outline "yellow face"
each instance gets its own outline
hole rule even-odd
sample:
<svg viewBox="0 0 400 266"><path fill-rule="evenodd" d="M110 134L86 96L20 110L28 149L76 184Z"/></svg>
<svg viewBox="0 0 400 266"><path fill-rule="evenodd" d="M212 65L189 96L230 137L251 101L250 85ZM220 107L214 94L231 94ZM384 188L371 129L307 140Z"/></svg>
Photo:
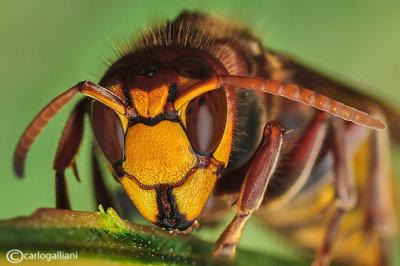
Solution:
<svg viewBox="0 0 400 266"><path fill-rule="evenodd" d="M215 126L216 120L211 117L212 113L218 111L218 106L211 97L226 97L223 90L205 97L196 99L186 104L179 110L175 110L173 115L165 115L165 111L168 104L169 87L163 85L151 90L129 89L130 97L139 117L135 122L128 122L125 117L119 116L125 132L124 153L124 160L122 166L124 173L119 179L127 193L137 208L147 220L164 228L169 229L185 230L196 220L213 189L218 176L227 165L231 149L232 135L232 116L225 110L224 114L223 125ZM182 87L188 86L194 82L188 79L180 78L176 85ZM222 130L217 142L210 135L216 130ZM202 120L202 116L205 121L194 124L193 120ZM226 98L222 105L225 109ZM206 104L213 105L210 109ZM193 141L194 137L199 139Z"/></svg>

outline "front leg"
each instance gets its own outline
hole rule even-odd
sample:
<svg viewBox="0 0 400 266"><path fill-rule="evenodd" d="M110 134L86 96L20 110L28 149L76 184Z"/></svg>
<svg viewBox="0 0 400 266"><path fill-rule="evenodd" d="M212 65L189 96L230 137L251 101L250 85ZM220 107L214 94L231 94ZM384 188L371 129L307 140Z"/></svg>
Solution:
<svg viewBox="0 0 400 266"><path fill-rule="evenodd" d="M282 144L283 136L285 129L279 123L272 121L265 126L262 141L256 152L256 155L248 171L240 190L239 198L237 204L237 214L225 230L216 243L216 248L212 254L216 256L224 256L233 257L234 255L244 227L251 214L259 207L262 202L267 186L276 167Z"/></svg>

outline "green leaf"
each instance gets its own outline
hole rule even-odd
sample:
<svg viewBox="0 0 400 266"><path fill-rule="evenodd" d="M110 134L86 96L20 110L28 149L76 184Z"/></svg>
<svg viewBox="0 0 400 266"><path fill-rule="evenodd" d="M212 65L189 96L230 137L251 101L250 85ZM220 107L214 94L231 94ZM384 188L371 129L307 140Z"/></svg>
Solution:
<svg viewBox="0 0 400 266"><path fill-rule="evenodd" d="M65 260L62 262L72 262L97 265L106 264L112 261L113 265L124 264L183 265L308 265L304 262L239 249L234 260L216 259L211 256L214 244L197 238L188 234L167 231L154 227L141 225L122 220L111 207L105 212L100 204L98 212L86 212L44 208L39 209L29 217L20 217L8 220L0 221L0 251L5 254L0 257L0 262L5 261L5 255L10 249L18 249L25 253L57 253L65 256L69 254L77 254L78 260ZM34 260L29 263L43 264L45 260Z"/></svg>

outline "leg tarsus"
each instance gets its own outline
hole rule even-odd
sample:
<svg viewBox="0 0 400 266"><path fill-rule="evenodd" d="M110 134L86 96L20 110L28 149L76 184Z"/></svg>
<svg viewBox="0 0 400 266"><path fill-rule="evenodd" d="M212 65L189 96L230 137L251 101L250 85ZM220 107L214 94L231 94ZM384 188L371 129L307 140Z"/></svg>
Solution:
<svg viewBox="0 0 400 266"><path fill-rule="evenodd" d="M236 247L240 239L245 225L247 221L250 216L250 214L245 215L241 215L237 213L234 218L229 225L225 230L218 240L216 244L216 248L213 253L214 256L234 257L236 252Z"/></svg>

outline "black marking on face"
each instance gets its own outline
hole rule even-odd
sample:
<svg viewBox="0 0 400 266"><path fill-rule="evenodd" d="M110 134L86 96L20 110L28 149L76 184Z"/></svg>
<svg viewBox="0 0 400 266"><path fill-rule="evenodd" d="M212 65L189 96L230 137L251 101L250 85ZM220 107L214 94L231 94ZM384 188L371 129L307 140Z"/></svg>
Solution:
<svg viewBox="0 0 400 266"><path fill-rule="evenodd" d="M129 121L128 126L130 127L135 125L136 124L140 123L144 124L148 126L153 126L160 122L165 120L173 122L180 122L180 118L179 117L176 113L174 114L166 114L162 113L154 117L144 118L146 117L138 116L133 119Z"/></svg>
<svg viewBox="0 0 400 266"><path fill-rule="evenodd" d="M133 107L133 104L132 99L130 94L129 89L128 89L124 87L123 87L122 91L124 95L126 100L124 101L126 102L128 107Z"/></svg>
<svg viewBox="0 0 400 266"><path fill-rule="evenodd" d="M163 186L156 188L156 197L158 209L157 225L165 229L170 230L176 230L183 231L190 227L194 221L187 221L185 214L180 213L171 187Z"/></svg>
<svg viewBox="0 0 400 266"><path fill-rule="evenodd" d="M172 102L176 99L177 95L177 83L176 82L172 83L169 87L168 94L168 102Z"/></svg>

